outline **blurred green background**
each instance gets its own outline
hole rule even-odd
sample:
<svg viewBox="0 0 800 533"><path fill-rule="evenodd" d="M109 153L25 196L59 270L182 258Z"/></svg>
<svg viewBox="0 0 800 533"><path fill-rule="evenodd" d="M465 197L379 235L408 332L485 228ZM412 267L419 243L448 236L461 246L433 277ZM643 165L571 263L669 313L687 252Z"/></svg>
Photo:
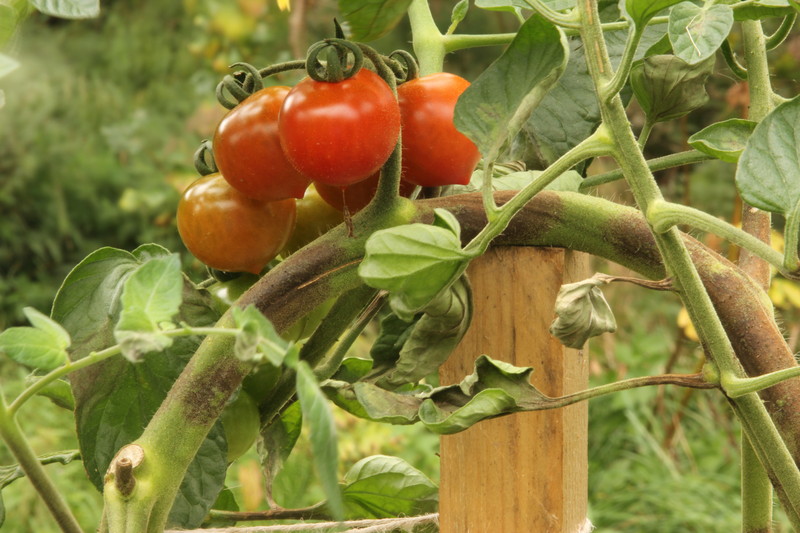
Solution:
<svg viewBox="0 0 800 533"><path fill-rule="evenodd" d="M105 0L100 19L67 22L38 15L30 16L6 53L19 59L22 67L0 81L7 98L0 121L0 330L21 322L23 305L47 311L62 278L89 252L103 245L131 249L142 243L157 242L173 250L182 250L173 219L180 190L195 178L191 156L201 140L210 137L224 110L215 101L214 88L232 62L245 61L261 66L301 56L311 42L331 33L336 3L322 0L292 1L292 12L281 11L273 0L196 0L149 2ZM590 518L604 532L724 532L739 529L738 428L718 394L651 387L593 401L590 406ZM621 326L619 332L592 343L592 384L665 371L694 372L703 359L698 347L678 325L679 303L670 295L645 293L642 289L613 287L607 294ZM420 428L371 425L339 412L343 469L372 453L400 455L433 479L438 480L438 438ZM668 196L733 220L738 207L732 185L733 167L720 162L660 173L659 179ZM744 114L747 95L723 67L709 82L711 105L685 119L655 127L648 150L650 157L685 149L687 136L712 121ZM77 447L71 414L38 397L23 409L21 420L38 454ZM275 488L279 504L298 507L315 503L322 493L315 480L308 445L301 443ZM8 515L3 532L57 531L27 482L21 479L2 492ZM47 466L87 531L96 527L102 499L86 479L80 464ZM256 453L252 450L229 470L229 481L243 510L266 509ZM800 40L796 34L773 53L777 84L786 96L796 93ZM512 15L472 9L459 30L468 33L514 31L519 24ZM797 345L800 291L792 284L773 292L793 348ZM448 58L447 69L473 79L500 51L488 48L461 52ZM7 398L20 390L25 371L0 361L0 379ZM382 51L411 47L406 25L374 44ZM446 28L453 4L436 0L431 3L441 28ZM626 191L617 184L598 192L626 202ZM186 266L200 275L202 267L184 252ZM6 449L0 445L0 465L13 462ZM775 531L790 531L779 514ZM618 271L615 266L597 263L597 270ZM290 85L295 80L288 76L279 81ZM640 119L634 107L631 122Z"/></svg>

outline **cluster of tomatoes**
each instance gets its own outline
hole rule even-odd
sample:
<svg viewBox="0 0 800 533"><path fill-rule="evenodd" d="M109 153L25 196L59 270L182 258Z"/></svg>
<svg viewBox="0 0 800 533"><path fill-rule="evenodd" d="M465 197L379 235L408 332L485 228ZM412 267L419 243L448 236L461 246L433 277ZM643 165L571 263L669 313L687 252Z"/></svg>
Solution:
<svg viewBox="0 0 800 533"><path fill-rule="evenodd" d="M371 70L364 68L340 82L328 82L305 78L293 87L273 86L257 90L232 109L220 122L213 137L213 156L218 171L202 177L186 189L179 203L177 215L178 231L187 248L204 264L221 271L258 273L279 254L286 256L342 221L342 212L353 213L364 207L374 196L382 167L392 153L402 130L402 194L409 195L415 186L428 187L467 183L480 156L475 145L452 125L455 102L470 83L455 75L442 73L416 78L399 85L396 99L388 84Z"/></svg>

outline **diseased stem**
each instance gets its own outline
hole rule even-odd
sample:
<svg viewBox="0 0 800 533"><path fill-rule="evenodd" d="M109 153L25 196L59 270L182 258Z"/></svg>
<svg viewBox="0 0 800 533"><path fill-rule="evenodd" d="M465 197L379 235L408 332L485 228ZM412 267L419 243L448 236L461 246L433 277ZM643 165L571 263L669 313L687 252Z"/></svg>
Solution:
<svg viewBox="0 0 800 533"><path fill-rule="evenodd" d="M278 508L265 511L241 512L214 510L209 511L209 517L213 519L219 519L228 520L236 522L253 521L280 520L331 520L330 514L326 510L326 502L321 503L308 507L303 508L291 509Z"/></svg>
<svg viewBox="0 0 800 533"><path fill-rule="evenodd" d="M0 437L5 443L36 490L52 515L63 533L83 533L75 517L59 491L45 471L21 429L7 407L4 399L0 394Z"/></svg>
<svg viewBox="0 0 800 533"><path fill-rule="evenodd" d="M772 529L772 486L764 466L760 463L751 440L744 435L741 439L742 453L741 466L742 522L743 533L769 533ZM744 41L744 53L747 66L750 106L748 118L757 122L763 120L772 108L772 87L770 81L765 39L760 21L743 21L742 30ZM771 215L742 202L742 231L754 241L762 242L764 246L769 246L771 235ZM741 252L739 258L739 266L747 273L766 291L771 281L770 261L746 246Z"/></svg>

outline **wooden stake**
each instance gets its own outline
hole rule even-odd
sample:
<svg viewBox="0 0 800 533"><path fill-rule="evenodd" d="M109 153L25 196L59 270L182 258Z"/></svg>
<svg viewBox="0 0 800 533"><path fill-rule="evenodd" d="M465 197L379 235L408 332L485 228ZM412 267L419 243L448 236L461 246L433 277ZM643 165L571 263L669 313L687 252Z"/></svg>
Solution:
<svg viewBox="0 0 800 533"><path fill-rule="evenodd" d="M440 533L577 533L585 530L587 507L587 405L583 403L557 410L521 413L481 422L464 432L441 438ZM560 249L523 247L494 248L472 264L468 271L473 290L475 308L472 326L456 351L440 370L442 385L456 383L473 372L475 358L483 354L520 366L533 366L532 383L547 395L556 396L587 388L588 358L577 350L567 349L549 334L555 299L560 286L587 277L586 257Z"/></svg>

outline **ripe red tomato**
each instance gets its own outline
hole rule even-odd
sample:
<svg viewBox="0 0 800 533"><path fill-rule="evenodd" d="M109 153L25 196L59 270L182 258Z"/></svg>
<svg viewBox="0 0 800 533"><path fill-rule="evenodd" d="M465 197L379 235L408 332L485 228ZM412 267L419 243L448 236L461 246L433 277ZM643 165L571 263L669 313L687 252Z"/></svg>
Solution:
<svg viewBox="0 0 800 533"><path fill-rule="evenodd" d="M182 240L191 253L206 265L224 271L247 272L257 274L275 257L288 240L294 227L296 212L294 199L266 202L249 198L232 188L220 174L216 173L198 179L185 190L179 202L177 212L177 225Z"/></svg>
<svg viewBox="0 0 800 533"><path fill-rule="evenodd" d="M287 157L298 170L315 182L342 187L364 180L380 169L391 153L397 141L400 130L400 111L392 91L378 75L366 69L362 69L352 77L337 83L319 82L307 78L298 83L288 94L279 115L279 131L281 144Z"/></svg>
<svg viewBox="0 0 800 533"><path fill-rule="evenodd" d="M356 213L368 204L372 199L376 193L380 174L380 170L365 180L343 188L341 187L327 185L320 183L315 184L316 190L325 202L339 211L344 211L344 206L347 205L348 212L352 214ZM399 194L406 197L410 196L416 186L404 180L401 180Z"/></svg>
<svg viewBox="0 0 800 533"><path fill-rule="evenodd" d="M415 184L428 187L468 183L472 173L480 158L480 153L472 141L456 129L453 123L454 109L459 96L469 86L469 82L458 76L447 73L437 73L412 80L398 86L398 99L401 111L403 150L402 154L403 170L403 179Z"/></svg>
<svg viewBox="0 0 800 533"><path fill-rule="evenodd" d="M267 201L281 200L288 198L301 198L310 180L297 171L286 158L281 148L278 133L278 115L286 95L290 92L290 87L276 86L263 89L251 95L228 113L218 125L213 140L213 150L216 164L220 172L233 187L249 197Z"/></svg>

